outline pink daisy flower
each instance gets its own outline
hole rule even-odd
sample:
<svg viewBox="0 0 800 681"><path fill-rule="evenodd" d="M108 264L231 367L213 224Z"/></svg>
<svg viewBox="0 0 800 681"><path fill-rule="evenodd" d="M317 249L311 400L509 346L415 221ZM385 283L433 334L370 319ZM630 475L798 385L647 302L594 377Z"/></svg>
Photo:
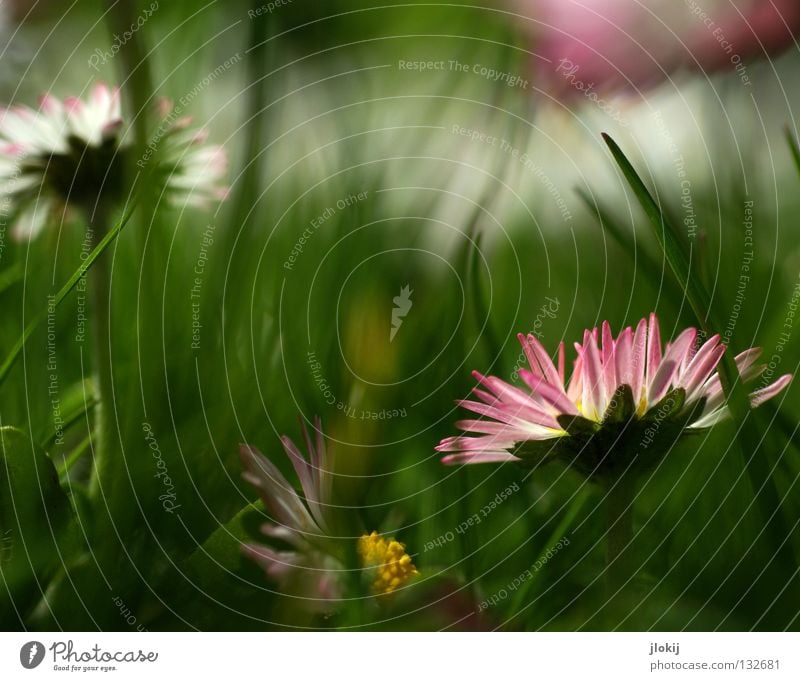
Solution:
<svg viewBox="0 0 800 681"><path fill-rule="evenodd" d="M652 461L657 451L667 449L683 432L707 429L729 415L717 368L726 348L716 334L698 347L698 331L690 327L662 349L657 316L651 313L649 320L642 319L635 328L627 327L614 339L608 322L604 322L601 330L584 331L583 343L574 345L577 353L570 379L565 378L565 343L560 344L555 365L535 335L518 336L531 368L519 371L527 390L513 386L499 378L473 373L480 386L473 391L478 400L462 400L459 404L484 418L459 421L456 427L474 434L445 438L435 449L448 454L442 459L444 464L520 461L536 464L559 455L567 455L572 463L587 473L596 473L608 454L615 453L602 468L627 467L630 461L615 452L649 453ZM756 363L762 350L754 347L736 356L735 362L744 382L760 377L766 367ZM754 408L786 389L792 377L788 374L749 395Z"/></svg>
<svg viewBox="0 0 800 681"><path fill-rule="evenodd" d="M72 96L62 100L50 94L42 96L38 110L21 105L0 111L0 202L14 222L13 235L18 239L31 239L39 233L56 210L63 212L67 206L91 207L98 197L118 199L123 196L124 170L133 151L124 132L119 89L97 83L86 101ZM150 144L144 153L149 157L155 148L159 153L154 169L165 185L167 198L173 203L206 206L210 200L224 198L227 189L219 183L226 170L226 155L221 147L205 144L206 133L187 130L191 120L185 117L176 121L165 119L160 126L157 145ZM140 158L136 165L145 167Z"/></svg>

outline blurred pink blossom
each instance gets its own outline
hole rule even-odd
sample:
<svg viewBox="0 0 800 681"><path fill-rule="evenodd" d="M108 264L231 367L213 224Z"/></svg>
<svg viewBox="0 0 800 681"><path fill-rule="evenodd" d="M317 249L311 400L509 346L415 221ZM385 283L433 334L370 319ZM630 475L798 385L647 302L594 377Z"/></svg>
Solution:
<svg viewBox="0 0 800 681"><path fill-rule="evenodd" d="M793 0L511 0L515 11L533 20L526 22L536 42L531 50L544 59L535 58L543 86L561 93L571 91L570 80L576 78L595 89L607 90L620 87L639 88L654 85L678 70L736 70L744 82L750 82L746 67L754 58L778 54L794 42L794 37L800 30L800 1Z"/></svg>

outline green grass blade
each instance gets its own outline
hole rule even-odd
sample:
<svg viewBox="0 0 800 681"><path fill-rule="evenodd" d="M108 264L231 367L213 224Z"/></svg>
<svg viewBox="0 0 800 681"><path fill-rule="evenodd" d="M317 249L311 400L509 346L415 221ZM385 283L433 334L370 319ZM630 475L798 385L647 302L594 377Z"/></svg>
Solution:
<svg viewBox="0 0 800 681"><path fill-rule="evenodd" d="M765 530L777 552L791 564L800 564L800 560L794 553L794 549L786 539L791 533L786 520L766 452L763 447L751 412L749 399L730 353L725 353L721 362L720 379L733 420L736 425L736 440L741 450L746 470L765 523ZM710 299L701 282L691 276L690 264L677 237L677 232L672 228L663 212L630 162L616 143L609 135L603 134L603 138L626 179L653 226L655 234L674 275L685 294L701 328L709 335L722 327L716 321L710 305Z"/></svg>
<svg viewBox="0 0 800 681"><path fill-rule="evenodd" d="M73 465L88 451L92 441L92 435L90 434L85 437L62 461L57 467L57 471L59 478L59 480L63 482Z"/></svg>
<svg viewBox="0 0 800 681"><path fill-rule="evenodd" d="M795 165L799 174L800 174L800 146L799 146L796 138L789 127L787 126L785 130L785 133L789 148Z"/></svg>
<svg viewBox="0 0 800 681"><path fill-rule="evenodd" d="M676 232L667 220L658 204L625 155L613 139L605 133L602 136L627 181L654 228L654 234L678 283L687 299L701 328L708 332L709 327L710 299L700 284L691 277L691 266Z"/></svg>
<svg viewBox="0 0 800 681"><path fill-rule="evenodd" d="M128 221L135 209L137 202L133 202L117 223L106 235L61 288L55 297L52 303L35 315L25 328L21 336L11 350L0 368L0 386L4 383L28 339L33 332L46 317L48 308L56 309L99 257L116 237Z"/></svg>
<svg viewBox="0 0 800 681"><path fill-rule="evenodd" d="M56 443L60 435L67 433L72 427L81 421L86 419L87 414L93 410L97 405L97 400L91 395L84 404L67 414L59 431L53 431L48 436L41 444L42 448L46 451L50 450Z"/></svg>
<svg viewBox="0 0 800 681"><path fill-rule="evenodd" d="M1 273L0 274L0 294L4 293L4 292L23 279L24 273L20 264L16 263Z"/></svg>

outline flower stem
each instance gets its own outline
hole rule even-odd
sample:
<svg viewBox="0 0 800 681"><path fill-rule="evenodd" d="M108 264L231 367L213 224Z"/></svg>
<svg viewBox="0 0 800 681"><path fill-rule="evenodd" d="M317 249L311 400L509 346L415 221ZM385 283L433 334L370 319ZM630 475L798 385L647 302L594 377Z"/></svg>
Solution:
<svg viewBox="0 0 800 681"><path fill-rule="evenodd" d="M101 491L108 497L110 489L102 490L102 484L107 478L109 451L113 436L112 422L113 384L112 376L110 299L111 285L111 273L108 253L104 253L96 260L89 282L92 310L93 349L95 380L95 418L94 466L89 488L92 497ZM106 207L99 201L89 213L92 233L91 238L93 248L104 238L108 227Z"/></svg>
<svg viewBox="0 0 800 681"><path fill-rule="evenodd" d="M635 481L630 474L623 474L609 490L607 496L607 515L608 529L607 534L605 578L606 586L606 597L605 610L607 614L607 629L614 630L624 617L614 616L624 613L625 617L630 611L630 582L636 571L632 569L631 548L633 533L633 505L635 494Z"/></svg>

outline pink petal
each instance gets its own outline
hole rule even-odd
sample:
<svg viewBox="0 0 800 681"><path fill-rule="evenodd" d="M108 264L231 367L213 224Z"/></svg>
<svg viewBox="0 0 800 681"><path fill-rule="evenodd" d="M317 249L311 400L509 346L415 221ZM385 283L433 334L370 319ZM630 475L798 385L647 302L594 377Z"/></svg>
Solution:
<svg viewBox="0 0 800 681"><path fill-rule="evenodd" d="M647 401L649 406L652 406L665 396L672 382L673 377L677 373L678 365L671 360L664 359L661 363L658 371L650 384Z"/></svg>
<svg viewBox="0 0 800 681"><path fill-rule="evenodd" d="M568 399L573 403L577 402L582 397L583 369L583 361L579 352L573 364L573 369L567 391Z"/></svg>
<svg viewBox="0 0 800 681"><path fill-rule="evenodd" d="M471 390L473 394L478 397L486 403L490 405L494 405L500 402L498 398L491 394L476 387Z"/></svg>
<svg viewBox="0 0 800 681"><path fill-rule="evenodd" d="M561 386L563 390L563 383L559 378L559 374L547 352L536 337L532 334L528 334L527 339L521 339L525 353L528 359L534 373L539 373L544 377L547 382L556 387ZM539 372L536 371L538 366Z"/></svg>
<svg viewBox="0 0 800 681"><path fill-rule="evenodd" d="M787 374L782 376L770 385L755 391L750 394L750 398L752 407L757 407L781 392L788 386L792 379L792 374Z"/></svg>
<svg viewBox="0 0 800 681"><path fill-rule="evenodd" d="M240 456L244 470L243 478L258 489L265 506L279 523L300 532L319 531L309 512L287 480L272 462L261 454L257 449L243 444L240 448Z"/></svg>
<svg viewBox="0 0 800 681"><path fill-rule="evenodd" d="M61 111L62 105L60 100L52 95L48 93L41 96L40 101L40 108L46 113L51 115L59 113Z"/></svg>
<svg viewBox="0 0 800 681"><path fill-rule="evenodd" d="M615 346L615 351L616 377L618 385L631 385L632 381L632 360L633 332L631 328L627 326L620 334Z"/></svg>
<svg viewBox="0 0 800 681"><path fill-rule="evenodd" d="M720 335L715 335L706 342L697 352L687 366L680 379L680 384L686 391L687 401L693 401L711 374L717 366L725 351L725 346L719 343Z"/></svg>
<svg viewBox="0 0 800 681"><path fill-rule="evenodd" d="M647 322L643 318L637 325L633 340L631 371L632 375L631 386L634 397L634 402L638 405L644 397L646 357L647 327Z"/></svg>
<svg viewBox="0 0 800 681"><path fill-rule="evenodd" d="M459 402L459 405L476 413L496 420L506 424L522 427L530 425L538 425L543 427L558 428L558 424L552 415L543 411L531 402L527 405L513 404L503 404L499 406L494 406L472 401L464 400Z"/></svg>
<svg viewBox="0 0 800 681"><path fill-rule="evenodd" d="M525 381L535 395L541 397L548 405L554 407L560 414L570 414L577 415L578 411L573 401L567 397L563 390L546 382L542 379L536 377L525 369L521 369L519 373L521 378Z"/></svg>
<svg viewBox="0 0 800 681"><path fill-rule="evenodd" d="M599 420L605 410L607 400L605 393L603 382L601 361L596 342L596 334L590 334L586 332L584 336L583 355L585 375L583 384L582 409L584 415L595 420Z"/></svg>
<svg viewBox="0 0 800 681"><path fill-rule="evenodd" d="M73 97L67 97L64 101L64 105L69 112L77 114L82 112L84 108L84 104L79 98Z"/></svg>
<svg viewBox="0 0 800 681"><path fill-rule="evenodd" d="M281 581L285 580L293 571L297 569L297 565L300 561L298 554L291 552L282 552L276 551L266 546L255 544L242 544L241 549L242 553L249 558L257 562L264 570L267 575L274 579Z"/></svg>
<svg viewBox="0 0 800 681"><path fill-rule="evenodd" d="M434 449L439 452L472 452L472 453L505 451L514 447L517 440L496 436L478 436L474 437L462 435L443 439Z"/></svg>
<svg viewBox="0 0 800 681"><path fill-rule="evenodd" d="M610 326L606 320L602 325L602 365L604 388L605 394L609 399L614 393L617 386L615 359L615 345Z"/></svg>
<svg viewBox="0 0 800 681"><path fill-rule="evenodd" d="M661 349L660 330L658 320L655 313L651 313L649 319L649 328L647 338L647 364L645 381L647 385L651 384L659 368L661 360Z"/></svg>
<svg viewBox="0 0 800 681"><path fill-rule="evenodd" d="M518 461L518 458L506 452L497 451L499 452L491 452L471 453L465 452L447 455L440 460L445 465L473 464L482 463L501 463L509 461Z"/></svg>
<svg viewBox="0 0 800 681"><path fill-rule="evenodd" d="M689 328L684 331L669 347L662 360L658 369L649 385L648 394L648 404L654 404L664 397L673 381L687 353L695 341L697 333L695 328Z"/></svg>
<svg viewBox="0 0 800 681"><path fill-rule="evenodd" d="M172 111L173 107L173 102L170 98L166 97L159 97L156 103L156 108L158 113L161 118L165 118Z"/></svg>
<svg viewBox="0 0 800 681"><path fill-rule="evenodd" d="M287 456L290 460L300 481L303 492L307 503L311 504L317 501L317 492L312 472L305 458L293 442L286 436L282 436L280 439Z"/></svg>

